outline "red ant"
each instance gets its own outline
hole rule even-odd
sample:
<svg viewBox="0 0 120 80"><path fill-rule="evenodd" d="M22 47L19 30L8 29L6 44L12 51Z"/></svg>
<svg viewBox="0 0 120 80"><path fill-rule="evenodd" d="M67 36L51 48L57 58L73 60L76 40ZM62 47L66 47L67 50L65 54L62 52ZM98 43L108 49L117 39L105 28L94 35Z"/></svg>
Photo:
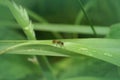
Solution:
<svg viewBox="0 0 120 80"><path fill-rule="evenodd" d="M52 43L58 45L62 47L63 45L64 47L64 43L62 41L58 40L53 40Z"/></svg>

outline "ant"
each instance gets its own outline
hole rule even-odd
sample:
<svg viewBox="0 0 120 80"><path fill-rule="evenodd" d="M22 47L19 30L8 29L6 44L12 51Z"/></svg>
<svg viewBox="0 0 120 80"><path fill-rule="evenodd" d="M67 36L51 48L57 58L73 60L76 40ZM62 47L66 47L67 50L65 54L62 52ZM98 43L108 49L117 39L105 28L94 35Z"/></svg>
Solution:
<svg viewBox="0 0 120 80"><path fill-rule="evenodd" d="M64 43L62 41L58 40L53 40L52 43L58 45L62 47L63 45L64 47Z"/></svg>

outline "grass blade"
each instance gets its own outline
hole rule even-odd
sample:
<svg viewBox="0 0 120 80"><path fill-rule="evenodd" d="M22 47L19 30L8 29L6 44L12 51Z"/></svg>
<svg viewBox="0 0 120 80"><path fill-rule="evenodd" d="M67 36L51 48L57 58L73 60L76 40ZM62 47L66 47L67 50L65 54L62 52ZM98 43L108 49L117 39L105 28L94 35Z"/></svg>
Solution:
<svg viewBox="0 0 120 80"><path fill-rule="evenodd" d="M56 46L54 46L51 42L51 40L35 41L21 42L19 41L15 44L19 47L14 47L11 49L8 48L15 45L14 41L9 42L8 40L8 42L0 41L0 51L1 55L3 53L11 54L9 53L15 54L19 54L36 55L40 55L57 56L65 56L65 57L69 56L76 57L80 57L81 54L84 55L96 58L110 63L114 64L118 66L120 66L119 58L120 54L119 55L120 51L119 49L120 47L119 38L118 40L114 39L65 39L67 40L62 40L64 43L64 47ZM23 45L21 46L18 45ZM40 53L35 53L38 52ZM8 46L5 46L6 45ZM6 50L8 51L5 51ZM30 52L32 53L29 53Z"/></svg>

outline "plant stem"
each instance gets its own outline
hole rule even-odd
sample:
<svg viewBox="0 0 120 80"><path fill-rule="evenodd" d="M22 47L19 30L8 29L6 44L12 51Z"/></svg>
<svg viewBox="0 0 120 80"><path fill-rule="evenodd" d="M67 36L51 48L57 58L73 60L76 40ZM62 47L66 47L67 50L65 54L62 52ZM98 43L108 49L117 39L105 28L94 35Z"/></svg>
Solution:
<svg viewBox="0 0 120 80"><path fill-rule="evenodd" d="M43 24L48 24L50 23L43 18L34 12L28 9L27 8L28 13L30 16ZM53 35L58 39L62 39L63 38L61 34L57 32L52 32Z"/></svg>
<svg viewBox="0 0 120 80"><path fill-rule="evenodd" d="M51 65L50 64L45 56L37 56L37 61L38 59L39 65L40 65L42 69L41 69L43 74L44 74L47 79L48 80L56 80L56 78L52 72L53 72L52 69Z"/></svg>
<svg viewBox="0 0 120 80"><path fill-rule="evenodd" d="M35 19L40 22L43 23L49 24L48 23L43 17L42 17L38 15L34 12L29 9L27 9L28 14L34 19Z"/></svg>
<svg viewBox="0 0 120 80"><path fill-rule="evenodd" d="M95 37L97 37L97 34L93 25L86 12L84 9L82 4L80 0L78 0L80 4L81 9L83 12L90 25L92 30Z"/></svg>
<svg viewBox="0 0 120 80"><path fill-rule="evenodd" d="M27 13L25 9L24 10L21 6L15 5L17 4L13 2L13 3L8 0L5 0L6 7L7 5L8 7L12 13L16 20L19 24L23 30L29 41L30 40L36 40L35 34L33 28L32 22L30 21ZM32 57L36 57L37 60L39 64L38 67L39 65L44 76L47 80L55 80L55 76L53 74L50 64L45 56L34 56Z"/></svg>

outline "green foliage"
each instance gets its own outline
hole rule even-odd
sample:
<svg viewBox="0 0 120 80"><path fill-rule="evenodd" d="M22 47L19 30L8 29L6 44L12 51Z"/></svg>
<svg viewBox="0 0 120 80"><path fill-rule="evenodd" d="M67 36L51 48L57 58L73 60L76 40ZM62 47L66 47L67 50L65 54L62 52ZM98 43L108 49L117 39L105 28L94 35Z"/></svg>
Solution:
<svg viewBox="0 0 120 80"><path fill-rule="evenodd" d="M120 40L110 39L80 39L82 40L78 39L70 39L66 40L62 40L64 41L64 45L65 46L61 47L58 45L58 47L56 46L57 48L54 47L51 40L45 41L24 41L19 42L19 41L15 43L15 41L7 42L8 41L2 42L1 40L1 44L4 45L5 45L3 50L3 46L2 49L0 52L1 54L5 54L7 52L14 54L21 54L38 55L47 55L56 56L54 55L59 56L67 56L65 55L71 56L69 55L74 56L78 56L78 54L81 54L93 57L109 62L118 66L120 66L119 58L119 54L120 50L119 49L120 46L119 42ZM59 50L60 47L61 49Z"/></svg>
<svg viewBox="0 0 120 80"><path fill-rule="evenodd" d="M114 80L112 79L116 80L118 79L113 78L113 79L101 78L97 77L99 78L93 77L77 77L79 78L75 78L65 79L66 80Z"/></svg>
<svg viewBox="0 0 120 80"><path fill-rule="evenodd" d="M40 69L34 65L30 64L32 63L28 61L28 58L31 56L13 55L15 56L9 55L1 55L0 58L0 64L1 62L0 71L1 71L0 75L0 79L3 80L16 80L25 78L26 76L30 76L31 75L31 77L35 77L33 76L32 75L36 75L36 77L41 74L38 74L41 72L37 71Z"/></svg>
<svg viewBox="0 0 120 80"><path fill-rule="evenodd" d="M110 80L114 79L119 80L120 77L118 73L118 67L113 65L99 60L95 60L95 59L83 56L81 57L76 59L72 59L68 65L66 65L70 67L59 69L59 70L63 72L64 73L59 73L61 80L66 79L70 80L69 79L71 78L76 79L78 78L81 79L79 78L83 79L81 78L85 79L89 79L93 78L94 80L94 78L99 80L100 78L100 80L103 79L103 80L105 79L109 80L110 78ZM66 64L68 62L67 60Z"/></svg>
<svg viewBox="0 0 120 80"><path fill-rule="evenodd" d="M0 31L1 29L0 34L0 40L21 40L25 39L25 37L17 31L16 32L17 29L12 28L8 26L3 26L5 27L0 27ZM13 38L10 36L14 36L14 38ZM10 33L8 34L5 33Z"/></svg>
<svg viewBox="0 0 120 80"><path fill-rule="evenodd" d="M115 24L111 26L110 32L107 37L110 38L116 39L120 39L120 23L116 24Z"/></svg>
<svg viewBox="0 0 120 80"><path fill-rule="evenodd" d="M50 0L52 1L44 0L38 0L40 1L32 0L15 0L16 3L12 2L8 0L0 0L0 13L1 11L0 20L0 55L1 53L0 60L0 80L45 80L43 76L45 74L48 80L53 80L51 76L54 76L49 69L49 65L45 64L45 57L40 56L49 56L49 60L51 61L52 67L54 69L54 73L57 78L56 80L113 80L120 80L120 61L119 63L120 57L120 38L119 40L120 32L120 28L119 19L120 15L119 4L119 0L114 1L112 0L105 1L99 0L91 1L93 0L81 0L81 5L79 4L77 0L71 0L67 1L63 0ZM82 35L85 37L93 35L93 32L88 24L89 23L84 14L86 14L89 19L95 24L95 30L99 38L90 38L80 39ZM57 45L52 43L52 40L48 40L51 38L66 38L67 35L71 39L60 39L64 44L64 46ZM48 39L46 40L35 40L35 35L33 29L36 31L36 38L41 39ZM35 23L33 25L28 16L27 12L28 10L30 17ZM80 5L85 9L85 13L83 14ZM25 40L25 34L28 39L34 39L32 40ZM19 24L15 23L13 17L15 18L18 23ZM37 55L38 60L32 56ZM75 23L76 24L83 24L81 25L70 25ZM112 25L110 28L105 25ZM9 10L3 6L8 6ZM22 6L28 8L26 12L26 10ZM42 63L38 67L38 62ZM23 6L15 5L18 3ZM103 37L108 36L105 38L101 38L101 34ZM119 24L113 24L117 22ZM72 39L77 37L78 39ZM11 15L10 10L12 13ZM61 23L63 24L56 24ZM39 36L40 33L40 38Z"/></svg>
<svg viewBox="0 0 120 80"><path fill-rule="evenodd" d="M59 24L34 24L35 27L34 28L35 30L44 31L60 32L71 33L78 33L89 34L93 34L93 32L90 27L91 26L79 25L73 25ZM106 35L109 31L109 27L108 29L106 25L106 27L100 26L94 26L96 31L97 31L97 35Z"/></svg>

